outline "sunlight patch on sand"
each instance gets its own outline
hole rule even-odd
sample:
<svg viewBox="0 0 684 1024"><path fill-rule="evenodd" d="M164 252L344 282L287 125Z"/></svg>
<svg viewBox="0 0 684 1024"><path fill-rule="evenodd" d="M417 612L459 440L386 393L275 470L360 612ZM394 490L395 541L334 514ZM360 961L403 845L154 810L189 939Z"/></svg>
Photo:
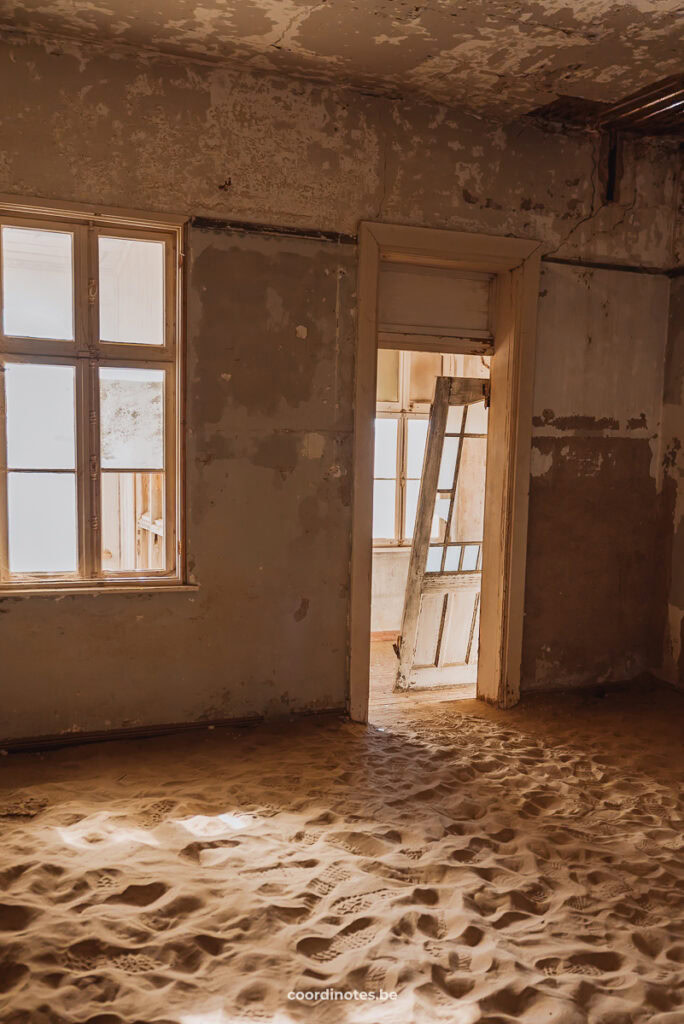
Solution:
<svg viewBox="0 0 684 1024"><path fill-rule="evenodd" d="M56 827L56 831L66 845L79 849L88 849L97 844L113 844L128 843L152 846L159 846L159 841L152 835L143 829L132 826L124 826L113 821L109 812L100 812L67 827Z"/></svg>
<svg viewBox="0 0 684 1024"><path fill-rule="evenodd" d="M173 819L173 823L181 826L193 835L200 837L212 837L235 831L241 831L255 824L256 820L254 816L234 813L224 813L212 816L204 815L197 815L184 819Z"/></svg>

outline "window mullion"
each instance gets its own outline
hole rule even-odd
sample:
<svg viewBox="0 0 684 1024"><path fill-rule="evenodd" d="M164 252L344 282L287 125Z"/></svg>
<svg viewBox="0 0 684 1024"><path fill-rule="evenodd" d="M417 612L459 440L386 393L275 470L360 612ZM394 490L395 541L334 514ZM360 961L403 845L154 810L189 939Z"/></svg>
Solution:
<svg viewBox="0 0 684 1024"><path fill-rule="evenodd" d="M177 537L177 510L176 461L175 457L176 443L176 414L175 403L176 381L173 371L170 367L165 374L165 397L163 430L164 448L164 507L163 512L165 559L165 572L175 572L178 564Z"/></svg>
<svg viewBox="0 0 684 1024"><path fill-rule="evenodd" d="M5 581L9 576L8 527L8 482L6 432L6 409L4 364L0 362L0 580Z"/></svg>
<svg viewBox="0 0 684 1024"><path fill-rule="evenodd" d="M397 443L397 460L396 477L397 481L395 505L395 541L400 545L403 539L405 510L406 442L406 419L405 414L401 413L398 419Z"/></svg>
<svg viewBox="0 0 684 1024"><path fill-rule="evenodd" d="M99 333L99 251L98 246L99 230L90 222L87 229L87 280L84 299L87 309L88 339L88 357L85 397L87 412L88 484L88 543L89 573L91 578L100 578L102 574L102 550L101 539L102 519L101 498L99 369L101 357Z"/></svg>

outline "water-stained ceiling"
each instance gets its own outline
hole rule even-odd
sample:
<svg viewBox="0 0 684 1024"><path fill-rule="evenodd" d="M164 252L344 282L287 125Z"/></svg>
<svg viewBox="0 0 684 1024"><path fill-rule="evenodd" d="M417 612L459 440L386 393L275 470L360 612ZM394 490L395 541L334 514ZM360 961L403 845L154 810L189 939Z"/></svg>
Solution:
<svg viewBox="0 0 684 1024"><path fill-rule="evenodd" d="M681 0L460 0L203 0L16 0L0 0L0 26L52 35L93 39L219 62L226 61L319 79L341 81L373 91L405 95L411 93L503 118L516 117L565 94L609 103L682 68L681 44L684 15Z"/></svg>

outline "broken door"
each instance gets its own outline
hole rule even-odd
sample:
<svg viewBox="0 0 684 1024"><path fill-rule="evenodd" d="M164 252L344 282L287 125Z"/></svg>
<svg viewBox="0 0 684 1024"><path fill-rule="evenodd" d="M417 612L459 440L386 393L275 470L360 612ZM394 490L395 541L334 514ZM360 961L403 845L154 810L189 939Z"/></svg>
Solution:
<svg viewBox="0 0 684 1024"><path fill-rule="evenodd" d="M438 377L431 409L398 649L399 665L395 689L476 682L477 673L479 601L481 578L489 382L485 379Z"/></svg>

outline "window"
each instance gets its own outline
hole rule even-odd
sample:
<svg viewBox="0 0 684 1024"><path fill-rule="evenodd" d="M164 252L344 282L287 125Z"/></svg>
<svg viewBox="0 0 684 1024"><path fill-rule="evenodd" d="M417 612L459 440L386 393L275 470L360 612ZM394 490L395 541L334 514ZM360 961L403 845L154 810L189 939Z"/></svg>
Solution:
<svg viewBox="0 0 684 1024"><path fill-rule="evenodd" d="M0 585L3 589L177 581L180 571L178 397L179 371L177 332L179 226L159 227L55 216L0 214Z"/></svg>
<svg viewBox="0 0 684 1024"><path fill-rule="evenodd" d="M431 402L434 394L435 381L438 375L479 377L489 375L489 357L378 349L378 356L373 509L373 535L375 547L410 546L413 538ZM438 497L432 528L432 539L439 539L444 529L442 502Z"/></svg>

